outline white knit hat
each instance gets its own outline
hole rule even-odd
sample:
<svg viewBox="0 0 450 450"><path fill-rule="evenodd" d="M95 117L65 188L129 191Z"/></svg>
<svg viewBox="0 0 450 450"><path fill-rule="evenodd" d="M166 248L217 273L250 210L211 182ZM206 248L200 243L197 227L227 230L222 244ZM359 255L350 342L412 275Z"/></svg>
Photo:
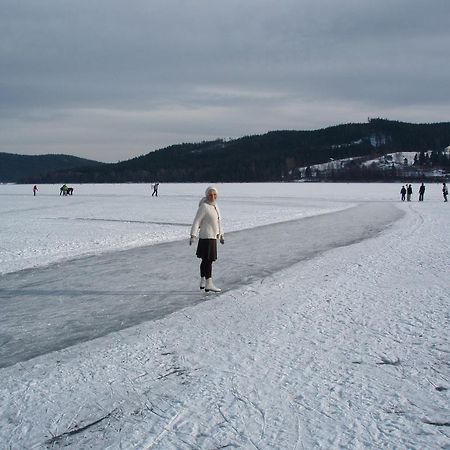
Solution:
<svg viewBox="0 0 450 450"><path fill-rule="evenodd" d="M213 191L214 192L218 195L218 191L216 187L214 186L210 186L206 189L205 194L206 198L207 197L209 193L209 192Z"/></svg>

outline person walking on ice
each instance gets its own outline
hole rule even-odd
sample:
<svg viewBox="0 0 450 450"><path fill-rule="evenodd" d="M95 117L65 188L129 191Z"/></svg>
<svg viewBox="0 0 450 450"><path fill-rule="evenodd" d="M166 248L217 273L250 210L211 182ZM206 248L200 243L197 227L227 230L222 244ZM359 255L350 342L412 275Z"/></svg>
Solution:
<svg viewBox="0 0 450 450"><path fill-rule="evenodd" d="M406 192L407 192L405 187L403 185L400 192L401 194L401 200L404 201L405 201Z"/></svg>
<svg viewBox="0 0 450 450"><path fill-rule="evenodd" d="M33 194L35 197L38 190L37 185L34 185L33 190Z"/></svg>
<svg viewBox="0 0 450 450"><path fill-rule="evenodd" d="M158 196L158 192L159 182L154 182L156 183L152 184L153 191L152 193L152 197L155 196L157 197Z"/></svg>
<svg viewBox="0 0 450 450"><path fill-rule="evenodd" d="M443 186L442 191L444 199L444 202L447 202L448 201L447 196L448 198L448 189L445 182L443 182Z"/></svg>
<svg viewBox="0 0 450 450"><path fill-rule="evenodd" d="M423 201L424 199L425 187L424 183L422 183L419 189L419 201Z"/></svg>
<svg viewBox="0 0 450 450"><path fill-rule="evenodd" d="M196 252L196 256L202 260L200 266L200 289L205 289L206 292L219 292L222 290L214 285L212 277L212 263L217 260L217 240L224 245L224 236L222 226L220 212L217 203L218 192L216 187L210 186L205 190L205 197L200 200L199 206L191 228L190 239L189 243L191 246L199 232L199 238Z"/></svg>

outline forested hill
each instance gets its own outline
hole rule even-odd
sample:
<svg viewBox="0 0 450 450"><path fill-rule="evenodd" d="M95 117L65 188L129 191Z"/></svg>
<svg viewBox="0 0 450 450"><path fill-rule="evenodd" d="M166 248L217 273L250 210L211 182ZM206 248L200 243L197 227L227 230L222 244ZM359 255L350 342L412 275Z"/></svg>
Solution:
<svg viewBox="0 0 450 450"><path fill-rule="evenodd" d="M0 152L0 182L18 182L24 180L32 181L41 179L47 174L51 172L65 170L71 170L78 167L86 167L99 166L103 164L99 162L68 155L57 154L35 155L23 155Z"/></svg>
<svg viewBox="0 0 450 450"><path fill-rule="evenodd" d="M379 119L369 119L368 123L357 123L340 125L313 131L273 131L263 135L248 136L233 140L221 140L175 145L159 150L120 163L51 173L32 181L41 182L148 182L157 180L161 182L197 182L201 181L230 182L277 181L289 179L292 169L325 162L334 159L371 155L375 156L398 151L440 151L450 145L450 122L430 124L415 124Z"/></svg>

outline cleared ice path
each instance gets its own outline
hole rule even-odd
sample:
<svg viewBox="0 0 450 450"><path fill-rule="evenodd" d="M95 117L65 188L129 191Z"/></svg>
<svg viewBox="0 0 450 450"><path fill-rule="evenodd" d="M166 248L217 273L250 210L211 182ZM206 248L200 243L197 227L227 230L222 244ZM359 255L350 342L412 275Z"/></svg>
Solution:
<svg viewBox="0 0 450 450"><path fill-rule="evenodd" d="M7 274L0 277L0 367L4 367L144 322L161 318L175 311L209 299L217 298L217 294L206 294L198 289L199 261L195 256L195 246L189 247L187 240L178 241L70 260L63 263ZM339 212L259 227L226 234L226 244L219 247L219 260L213 265L213 276L217 285L228 290L261 279L282 269L336 247L349 245L375 235L404 214L391 203L367 203Z"/></svg>

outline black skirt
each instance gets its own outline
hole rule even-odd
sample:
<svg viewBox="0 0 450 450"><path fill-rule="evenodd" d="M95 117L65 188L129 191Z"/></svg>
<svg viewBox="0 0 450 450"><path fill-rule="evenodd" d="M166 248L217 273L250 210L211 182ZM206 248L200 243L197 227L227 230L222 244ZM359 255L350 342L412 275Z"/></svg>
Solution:
<svg viewBox="0 0 450 450"><path fill-rule="evenodd" d="M204 259L212 261L217 261L217 239L199 239L196 254L198 258Z"/></svg>

